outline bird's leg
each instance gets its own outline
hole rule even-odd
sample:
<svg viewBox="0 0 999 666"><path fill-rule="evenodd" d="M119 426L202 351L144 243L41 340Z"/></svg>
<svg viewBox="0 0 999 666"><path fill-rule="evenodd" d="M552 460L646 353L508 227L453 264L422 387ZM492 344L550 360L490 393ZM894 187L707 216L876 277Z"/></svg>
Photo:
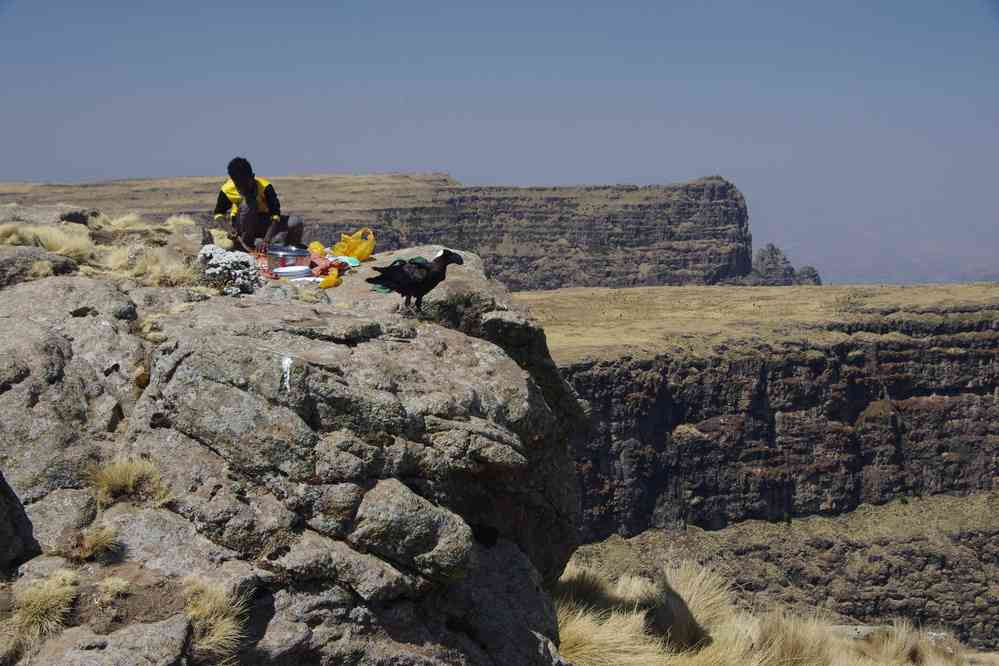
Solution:
<svg viewBox="0 0 999 666"><path fill-rule="evenodd" d="M422 311L422 296L418 296L416 300L415 307L418 312Z"/></svg>

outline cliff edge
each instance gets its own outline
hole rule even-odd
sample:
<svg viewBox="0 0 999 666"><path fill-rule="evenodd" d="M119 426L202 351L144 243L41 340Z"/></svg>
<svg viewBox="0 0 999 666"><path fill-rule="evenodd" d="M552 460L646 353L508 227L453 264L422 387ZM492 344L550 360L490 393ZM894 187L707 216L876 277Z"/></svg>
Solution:
<svg viewBox="0 0 999 666"><path fill-rule="evenodd" d="M511 307L506 289L484 277L481 261L467 253L465 267L452 267L447 282L427 298L430 320L405 318L396 311L398 297L371 293L363 283L367 267L349 276L324 304L291 301L283 288L265 288L243 299L213 296L200 289L144 287L133 281L69 274L24 281L17 270L0 293L0 469L0 536L0 565L18 566L9 590L0 590L0 623L25 623L23 600L42 592L67 591L66 629L37 644L7 645L8 653L48 663L212 663L224 619L243 627L230 651L241 664L558 664L556 616L542 585L558 577L576 544L579 504L567 439L581 414L550 358L540 328ZM206 612L212 600L228 599L230 615ZM415 253L431 256L436 248L415 248Z"/></svg>

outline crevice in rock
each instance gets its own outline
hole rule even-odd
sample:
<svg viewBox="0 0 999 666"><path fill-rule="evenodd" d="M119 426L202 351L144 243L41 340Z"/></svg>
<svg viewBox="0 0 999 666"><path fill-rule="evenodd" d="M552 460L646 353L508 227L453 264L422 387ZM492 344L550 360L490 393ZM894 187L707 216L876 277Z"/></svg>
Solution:
<svg viewBox="0 0 999 666"><path fill-rule="evenodd" d="M377 333L358 332L357 335L340 336L312 329L304 328L279 328L275 330L287 333L294 336L301 337L311 340L328 342L353 348L361 344L374 341L380 338L383 333L379 327Z"/></svg>
<svg viewBox="0 0 999 666"><path fill-rule="evenodd" d="M495 546L498 541L500 533L497 528L481 523L475 523L470 525L473 534L473 538L479 543L488 548Z"/></svg>
<svg viewBox="0 0 999 666"><path fill-rule="evenodd" d="M90 306L82 306L71 311L70 314L72 317L77 318L91 316L96 316L99 314L97 310Z"/></svg>
<svg viewBox="0 0 999 666"><path fill-rule="evenodd" d="M445 621L445 626L450 632L464 635L468 638L487 654L490 652L488 644L480 637L476 628L465 618L454 615L449 615Z"/></svg>

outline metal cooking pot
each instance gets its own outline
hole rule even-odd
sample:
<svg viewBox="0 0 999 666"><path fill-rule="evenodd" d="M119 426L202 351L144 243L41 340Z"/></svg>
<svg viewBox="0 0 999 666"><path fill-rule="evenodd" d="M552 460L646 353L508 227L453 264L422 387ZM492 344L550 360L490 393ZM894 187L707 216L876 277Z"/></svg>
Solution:
<svg viewBox="0 0 999 666"><path fill-rule="evenodd" d="M273 270L280 267L291 266L303 266L308 267L310 262L310 254L308 250L286 245L269 245L267 251L267 264L269 269Z"/></svg>
<svg viewBox="0 0 999 666"><path fill-rule="evenodd" d="M291 279L306 278L312 277L312 271L306 266L292 266L276 267L273 271L274 277Z"/></svg>

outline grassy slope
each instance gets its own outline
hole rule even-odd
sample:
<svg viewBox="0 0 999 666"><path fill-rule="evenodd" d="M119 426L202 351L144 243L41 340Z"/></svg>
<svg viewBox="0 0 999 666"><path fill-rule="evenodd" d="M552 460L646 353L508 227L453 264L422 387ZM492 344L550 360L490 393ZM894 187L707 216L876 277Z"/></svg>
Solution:
<svg viewBox="0 0 999 666"><path fill-rule="evenodd" d="M999 532L999 490L966 497L934 496L877 506L864 505L852 513L834 517L813 517L795 520L790 524L749 521L714 532L691 527L684 531L649 530L633 538L612 537L603 542L582 546L573 557L574 565L595 569L614 579L628 574L654 577L677 561L692 560L712 569L731 582L739 606L757 613L787 606L800 613L820 612L833 621L849 624L864 622L878 624L890 621L893 616L911 616L913 612L893 611L891 601L916 597L928 598L941 606L951 605L961 608L961 624L968 626L987 617L999 601L999 570L988 545L983 543ZM968 594L981 596L984 607L973 603ZM873 604L875 612L860 609Z"/></svg>
<svg viewBox="0 0 999 666"><path fill-rule="evenodd" d="M563 365L587 358L612 359L626 354L644 356L672 350L703 354L722 344L766 344L777 346L806 341L812 346L835 343L848 337L845 333L829 330L825 325L891 313L895 317L933 317L933 309L976 308L999 309L999 287L993 283L902 286L744 287L711 286L703 287L649 287L622 289L568 289L514 294L515 301L527 307L544 326L554 358Z"/></svg>
<svg viewBox="0 0 999 666"><path fill-rule="evenodd" d="M71 205L97 209L110 215L137 213L154 217L177 213L211 213L224 176L112 181L88 184L0 183L0 203L41 204L67 203ZM270 178L279 194L284 208L290 213L348 219L356 217L363 218L373 209L430 204L442 189L458 184L445 174L384 174L358 175L340 174Z"/></svg>

